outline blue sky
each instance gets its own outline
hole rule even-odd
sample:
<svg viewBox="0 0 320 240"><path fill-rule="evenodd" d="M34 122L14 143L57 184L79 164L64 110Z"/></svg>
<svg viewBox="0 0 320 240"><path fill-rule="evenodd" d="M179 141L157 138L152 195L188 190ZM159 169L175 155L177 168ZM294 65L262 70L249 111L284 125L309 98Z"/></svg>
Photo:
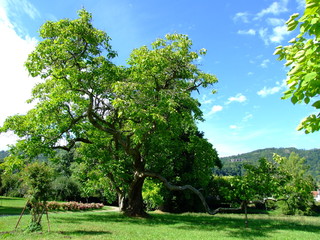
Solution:
<svg viewBox="0 0 320 240"><path fill-rule="evenodd" d="M47 20L55 21L64 18L77 18L77 10L83 7L93 14L94 26L107 32L112 39L113 48L118 51L119 56L115 62L124 65L132 49L148 44L168 33L186 33L193 41L195 49L207 48L207 55L199 60L200 67L205 71L216 75L220 82L213 87L218 91L215 95L210 94L212 89L202 89L200 93L193 96L199 99L206 121L199 124L200 130L204 131L205 135L218 151L220 156L228 156L268 147L295 147L304 149L319 148L319 133L306 135L302 132L296 131L296 127L303 118L313 112L312 107L305 105L292 105L289 100L281 100L282 92L286 90L285 83L287 69L283 66L284 62L279 62L273 54L276 46L285 44L296 35L286 31L285 22L292 13L303 12L304 0L228 0L223 1L201 0L197 1L187 0L164 1L146 0L63 0L50 1L36 0L0 0L0 79L1 83L0 94L0 125L6 117L18 113L24 113L31 107L25 103L36 80L29 77L23 66L27 56L39 41L38 29ZM11 133L0 136L0 149L6 149L6 144L14 142L14 137Z"/></svg>

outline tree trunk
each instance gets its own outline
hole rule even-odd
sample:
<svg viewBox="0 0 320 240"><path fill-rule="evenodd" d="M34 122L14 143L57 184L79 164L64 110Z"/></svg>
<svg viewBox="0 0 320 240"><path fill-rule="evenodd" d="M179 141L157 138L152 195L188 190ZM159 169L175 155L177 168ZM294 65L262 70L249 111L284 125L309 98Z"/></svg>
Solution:
<svg viewBox="0 0 320 240"><path fill-rule="evenodd" d="M246 200L242 203L244 203L245 219L245 227L248 228L248 212L247 214L248 201Z"/></svg>
<svg viewBox="0 0 320 240"><path fill-rule="evenodd" d="M119 209L121 212L125 212L125 211L127 208L128 204L128 200L125 196L125 194L118 194L118 201Z"/></svg>
<svg viewBox="0 0 320 240"><path fill-rule="evenodd" d="M128 196L128 203L126 208L124 211L127 216L134 217L148 217L148 215L145 211L145 207L143 201L142 193L142 189L145 178L145 177L140 175L136 173L134 177L134 179L130 186Z"/></svg>

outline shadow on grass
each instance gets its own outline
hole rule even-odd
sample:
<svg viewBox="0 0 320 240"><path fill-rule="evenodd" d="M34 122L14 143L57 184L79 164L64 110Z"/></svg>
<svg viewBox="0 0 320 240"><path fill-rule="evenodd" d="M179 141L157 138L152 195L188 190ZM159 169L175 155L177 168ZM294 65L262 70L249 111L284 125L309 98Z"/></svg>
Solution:
<svg viewBox="0 0 320 240"><path fill-rule="evenodd" d="M90 213L71 218L69 217L63 217L56 219L59 222L68 222L77 223L89 221L92 222L109 223L107 222L121 223L133 226L137 226L143 225L149 227L164 226L164 225L187 231L227 231L230 237L236 237L246 239L257 239L261 237L267 237L280 230L304 232L316 233L320 233L320 223L299 222L298 218L292 219L288 218L270 217L255 215L250 219L249 215L249 227L245 228L244 220L242 215L225 214L221 214L213 216L201 214L156 214L152 213L150 219L130 218L118 213L104 213L94 214Z"/></svg>
<svg viewBox="0 0 320 240"><path fill-rule="evenodd" d="M23 209L23 207L12 207L0 206L0 216L13 215L20 215ZM29 212L30 211L26 209L24 214L28 214Z"/></svg>
<svg viewBox="0 0 320 240"><path fill-rule="evenodd" d="M13 197L8 197L0 196L0 202L1 200L5 201L10 200L10 201L14 200L19 201L23 201L23 198Z"/></svg>
<svg viewBox="0 0 320 240"><path fill-rule="evenodd" d="M76 231L62 231L58 232L58 233L63 235L67 237L68 236L72 235L74 236L91 235L91 236L104 235L108 234L108 235L112 234L111 232L107 231L100 231L84 230L78 230Z"/></svg>

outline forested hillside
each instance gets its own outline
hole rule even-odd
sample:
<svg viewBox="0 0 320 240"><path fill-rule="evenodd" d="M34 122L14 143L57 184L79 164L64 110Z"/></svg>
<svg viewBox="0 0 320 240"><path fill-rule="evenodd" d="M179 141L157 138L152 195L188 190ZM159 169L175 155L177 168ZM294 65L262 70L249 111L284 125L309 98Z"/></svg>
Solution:
<svg viewBox="0 0 320 240"><path fill-rule="evenodd" d="M271 160L274 153L281 155L279 156L289 157L290 153L293 152L297 153L300 157L304 157L306 160L306 164L310 167L309 171L316 181L320 183L320 149L305 150L293 148L267 148L253 151L248 153L242 154L226 157L221 158L223 165L222 170L216 170L215 173L221 175L243 175L243 164L249 163L253 164L257 163L260 158L265 158Z"/></svg>
<svg viewBox="0 0 320 240"><path fill-rule="evenodd" d="M6 151L0 151L0 163L4 157L5 158L8 154L8 152Z"/></svg>

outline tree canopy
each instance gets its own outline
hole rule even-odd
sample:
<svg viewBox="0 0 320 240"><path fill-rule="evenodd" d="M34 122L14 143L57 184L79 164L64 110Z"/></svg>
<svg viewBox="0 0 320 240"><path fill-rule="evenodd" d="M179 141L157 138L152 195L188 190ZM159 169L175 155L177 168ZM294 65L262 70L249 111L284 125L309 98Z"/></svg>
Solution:
<svg viewBox="0 0 320 240"><path fill-rule="evenodd" d="M123 203L124 209L129 215L145 215L141 191L145 177L156 177L163 180L182 161L187 161L193 155L197 177L204 181L213 166L220 163L216 151L208 141L199 136L196 121L203 120L199 102L190 95L194 91L198 91L200 87L207 87L217 82L217 78L200 70L196 62L200 55L205 55L207 50L191 51L192 42L186 35L170 34L153 42L150 47L146 46L133 50L125 66L117 66L112 61L117 55L110 45L110 37L104 32L93 27L91 14L83 9L79 11L79 18L74 20L64 19L56 22L48 21L40 29L41 41L27 59L26 66L32 77L39 77L43 80L33 88L31 102L35 102L35 107L26 114L9 117L5 122L0 132L11 130L22 139L12 148L11 152L29 158L45 153L50 154L57 148L69 150L79 143L79 151L83 158L91 162L92 166L103 170L104 176L110 180ZM12 162L18 162L16 157L11 157Z"/></svg>
<svg viewBox="0 0 320 240"><path fill-rule="evenodd" d="M289 42L291 45L277 47L275 54L279 56L279 60L286 60L285 66L290 67L290 71L286 74L288 75L287 84L289 89L284 94L283 99L287 99L290 98L293 104L305 102L304 103L308 104L311 102L316 111L319 111L320 107L320 102L319 98L320 90L320 57L320 2L317 0L306 0L306 8L303 15L300 18L298 13L292 15L286 23L289 31L292 31L299 27L299 34ZM304 129L306 134L320 130L320 113L315 113L308 116L302 121L298 127L298 131Z"/></svg>

